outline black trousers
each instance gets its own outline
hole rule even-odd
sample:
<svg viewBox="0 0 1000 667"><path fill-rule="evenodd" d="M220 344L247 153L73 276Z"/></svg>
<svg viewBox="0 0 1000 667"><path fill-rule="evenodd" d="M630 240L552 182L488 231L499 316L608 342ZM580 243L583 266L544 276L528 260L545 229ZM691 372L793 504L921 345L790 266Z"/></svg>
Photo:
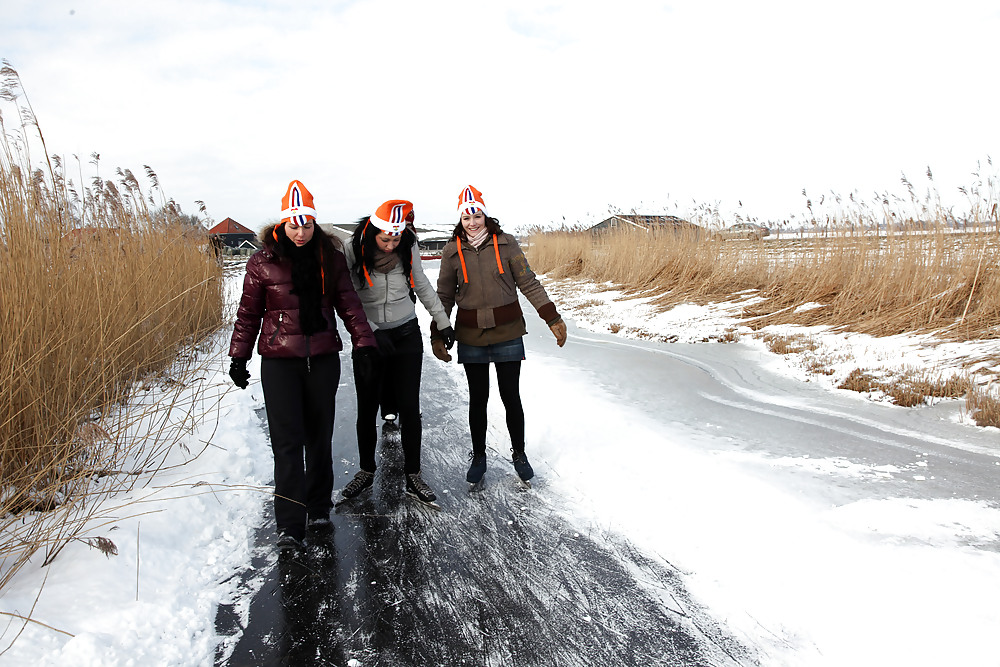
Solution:
<svg viewBox="0 0 1000 667"><path fill-rule="evenodd" d="M473 451L478 456L486 453L487 409L490 388L489 375L489 363L464 363L469 389L469 420ZM521 361L494 362L500 396L505 408L507 426L512 446L515 451L524 451L524 435L525 429L524 414L519 391L519 378Z"/></svg>
<svg viewBox="0 0 1000 667"><path fill-rule="evenodd" d="M395 415L398 419L398 414L395 402L394 392L389 387L388 383L383 383L382 391L380 397L381 415L383 420L389 415Z"/></svg>
<svg viewBox="0 0 1000 667"><path fill-rule="evenodd" d="M333 434L336 393L340 376L340 360L338 355L331 354L310 358L308 366L305 358L263 358L261 365L261 377L274 463L275 494L274 507L278 532L287 533L300 539L304 538L307 516L327 516L332 506L333 476L331 443Z"/></svg>
<svg viewBox="0 0 1000 667"><path fill-rule="evenodd" d="M401 442L404 455L404 472L408 474L420 472L421 435L422 429L419 401L420 382L422 369L423 345L420 330L415 319L388 332L396 349L392 353L380 355L376 366L378 371L367 381L355 374L355 382L357 393L357 419L356 426L361 469L371 472L376 470L375 456L377 440L376 419L383 393L389 393L398 412Z"/></svg>

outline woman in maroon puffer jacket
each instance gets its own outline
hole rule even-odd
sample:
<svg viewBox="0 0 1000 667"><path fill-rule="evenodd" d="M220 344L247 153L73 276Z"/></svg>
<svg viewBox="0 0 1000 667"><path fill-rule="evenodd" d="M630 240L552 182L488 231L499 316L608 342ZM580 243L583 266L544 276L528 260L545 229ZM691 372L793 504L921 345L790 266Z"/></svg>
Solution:
<svg viewBox="0 0 1000 667"><path fill-rule="evenodd" d="M246 367L256 341L261 360L261 378L274 461L275 492L274 505L280 550L301 547L307 525L317 527L328 525L334 481L331 450L336 394L340 376L339 352L344 348L333 315L339 315L351 337L355 368L371 373L377 344L349 275L345 257L316 222L312 196L301 182L292 180L282 200L282 222L261 232L264 247L248 259L244 285L230 346L230 375L237 387L246 388L250 376Z"/></svg>

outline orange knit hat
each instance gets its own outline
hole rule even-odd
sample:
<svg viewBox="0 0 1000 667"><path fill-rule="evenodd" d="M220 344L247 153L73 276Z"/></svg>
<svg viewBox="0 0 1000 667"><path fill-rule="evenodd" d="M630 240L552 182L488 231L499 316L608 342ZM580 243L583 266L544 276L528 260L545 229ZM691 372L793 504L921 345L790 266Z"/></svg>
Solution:
<svg viewBox="0 0 1000 667"><path fill-rule="evenodd" d="M370 222L381 231L392 236L398 236L406 227L406 220L413 210L413 204L405 200L390 200L381 204L369 218Z"/></svg>
<svg viewBox="0 0 1000 667"><path fill-rule="evenodd" d="M469 185L464 188L459 197L458 210L460 216L467 211L473 214L479 212L488 215L484 200L481 192L471 185Z"/></svg>
<svg viewBox="0 0 1000 667"><path fill-rule="evenodd" d="M315 221L316 217L312 194L308 190L299 180L292 180L282 200L281 223L288 223L291 227L301 226L310 221Z"/></svg>

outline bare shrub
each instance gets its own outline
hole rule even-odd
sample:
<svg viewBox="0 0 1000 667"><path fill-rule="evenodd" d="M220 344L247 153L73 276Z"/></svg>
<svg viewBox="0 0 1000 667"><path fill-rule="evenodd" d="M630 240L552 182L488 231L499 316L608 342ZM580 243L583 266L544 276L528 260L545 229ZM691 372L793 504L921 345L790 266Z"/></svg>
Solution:
<svg viewBox="0 0 1000 667"><path fill-rule="evenodd" d="M912 407L926 403L929 398L957 398L967 395L972 388L972 383L967 377L931 377L924 371L910 370L881 380L860 369L855 369L837 387L865 393L877 391L883 393L891 399L894 404L904 407Z"/></svg>
<svg viewBox="0 0 1000 667"><path fill-rule="evenodd" d="M720 342L730 343L739 341L739 335L734 329L728 329L718 336L719 343Z"/></svg>
<svg viewBox="0 0 1000 667"><path fill-rule="evenodd" d="M801 335L795 335L787 336L772 334L765 334L763 339L771 351L781 355L794 354L798 354L808 350L809 351L817 350L818 344L807 336Z"/></svg>
<svg viewBox="0 0 1000 667"><path fill-rule="evenodd" d="M928 377L923 372L910 380L915 387L927 396L938 398L960 398L968 394L973 385L972 381L967 377L954 376L945 378L939 377Z"/></svg>
<svg viewBox="0 0 1000 667"><path fill-rule="evenodd" d="M864 393L878 389L875 379L860 369L854 369L847 377L838 384L838 388Z"/></svg>
<svg viewBox="0 0 1000 667"><path fill-rule="evenodd" d="M162 196L152 169L144 168L155 185L145 192L131 171L118 169L116 182L95 176L89 185L72 182L58 156L49 156L34 114L19 88L17 73L4 61L0 99L15 105L20 128L0 127L0 295L4 316L0 321L0 477L0 589L37 549L43 549L47 565L70 540L76 539L95 507L93 481L111 475L116 483L102 485L101 495L129 486L131 475L158 467L178 432L165 425L171 420L151 421L155 406L131 415L120 412L142 378L155 378L152 384L163 385L180 351L190 348L221 325L223 295L221 270L210 253L206 235L174 223L180 211ZM45 167L34 168L31 149L40 145ZM91 545L111 553L109 544L89 537ZM161 206L152 211L146 204L160 199ZM93 154L91 162L97 171L100 156ZM181 404L162 407L183 413Z"/></svg>
<svg viewBox="0 0 1000 667"><path fill-rule="evenodd" d="M926 403L927 394L922 391L913 385L906 382L897 382L885 388L887 395L891 397L893 403L902 407L912 407Z"/></svg>
<svg viewBox="0 0 1000 667"><path fill-rule="evenodd" d="M991 394L988 387L984 388L971 386L966 396L966 406L971 416L979 426L987 426L1000 427L1000 402L995 395Z"/></svg>

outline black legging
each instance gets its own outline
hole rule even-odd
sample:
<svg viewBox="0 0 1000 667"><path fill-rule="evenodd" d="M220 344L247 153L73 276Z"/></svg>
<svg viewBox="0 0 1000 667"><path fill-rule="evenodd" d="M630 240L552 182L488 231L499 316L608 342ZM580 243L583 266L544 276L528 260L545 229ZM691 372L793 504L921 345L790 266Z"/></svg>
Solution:
<svg viewBox="0 0 1000 667"><path fill-rule="evenodd" d="M469 389L469 421L474 454L479 455L485 454L486 446L487 417L487 405L489 397L489 363L464 363ZM521 361L495 362L499 393L506 412L506 422L512 446L515 451L524 451L524 414L519 391L519 377Z"/></svg>
<svg viewBox="0 0 1000 667"><path fill-rule="evenodd" d="M419 397L423 350L421 334L415 319L400 327L388 330L396 349L393 353L380 357L377 363L378 370L367 384L355 372L355 380L357 395L357 414L356 429L359 451L359 464L362 469L371 472L376 470L375 456L377 440L376 418L384 385L389 392L398 411L401 444L404 454L404 474L420 472L421 434L422 428L419 401Z"/></svg>

